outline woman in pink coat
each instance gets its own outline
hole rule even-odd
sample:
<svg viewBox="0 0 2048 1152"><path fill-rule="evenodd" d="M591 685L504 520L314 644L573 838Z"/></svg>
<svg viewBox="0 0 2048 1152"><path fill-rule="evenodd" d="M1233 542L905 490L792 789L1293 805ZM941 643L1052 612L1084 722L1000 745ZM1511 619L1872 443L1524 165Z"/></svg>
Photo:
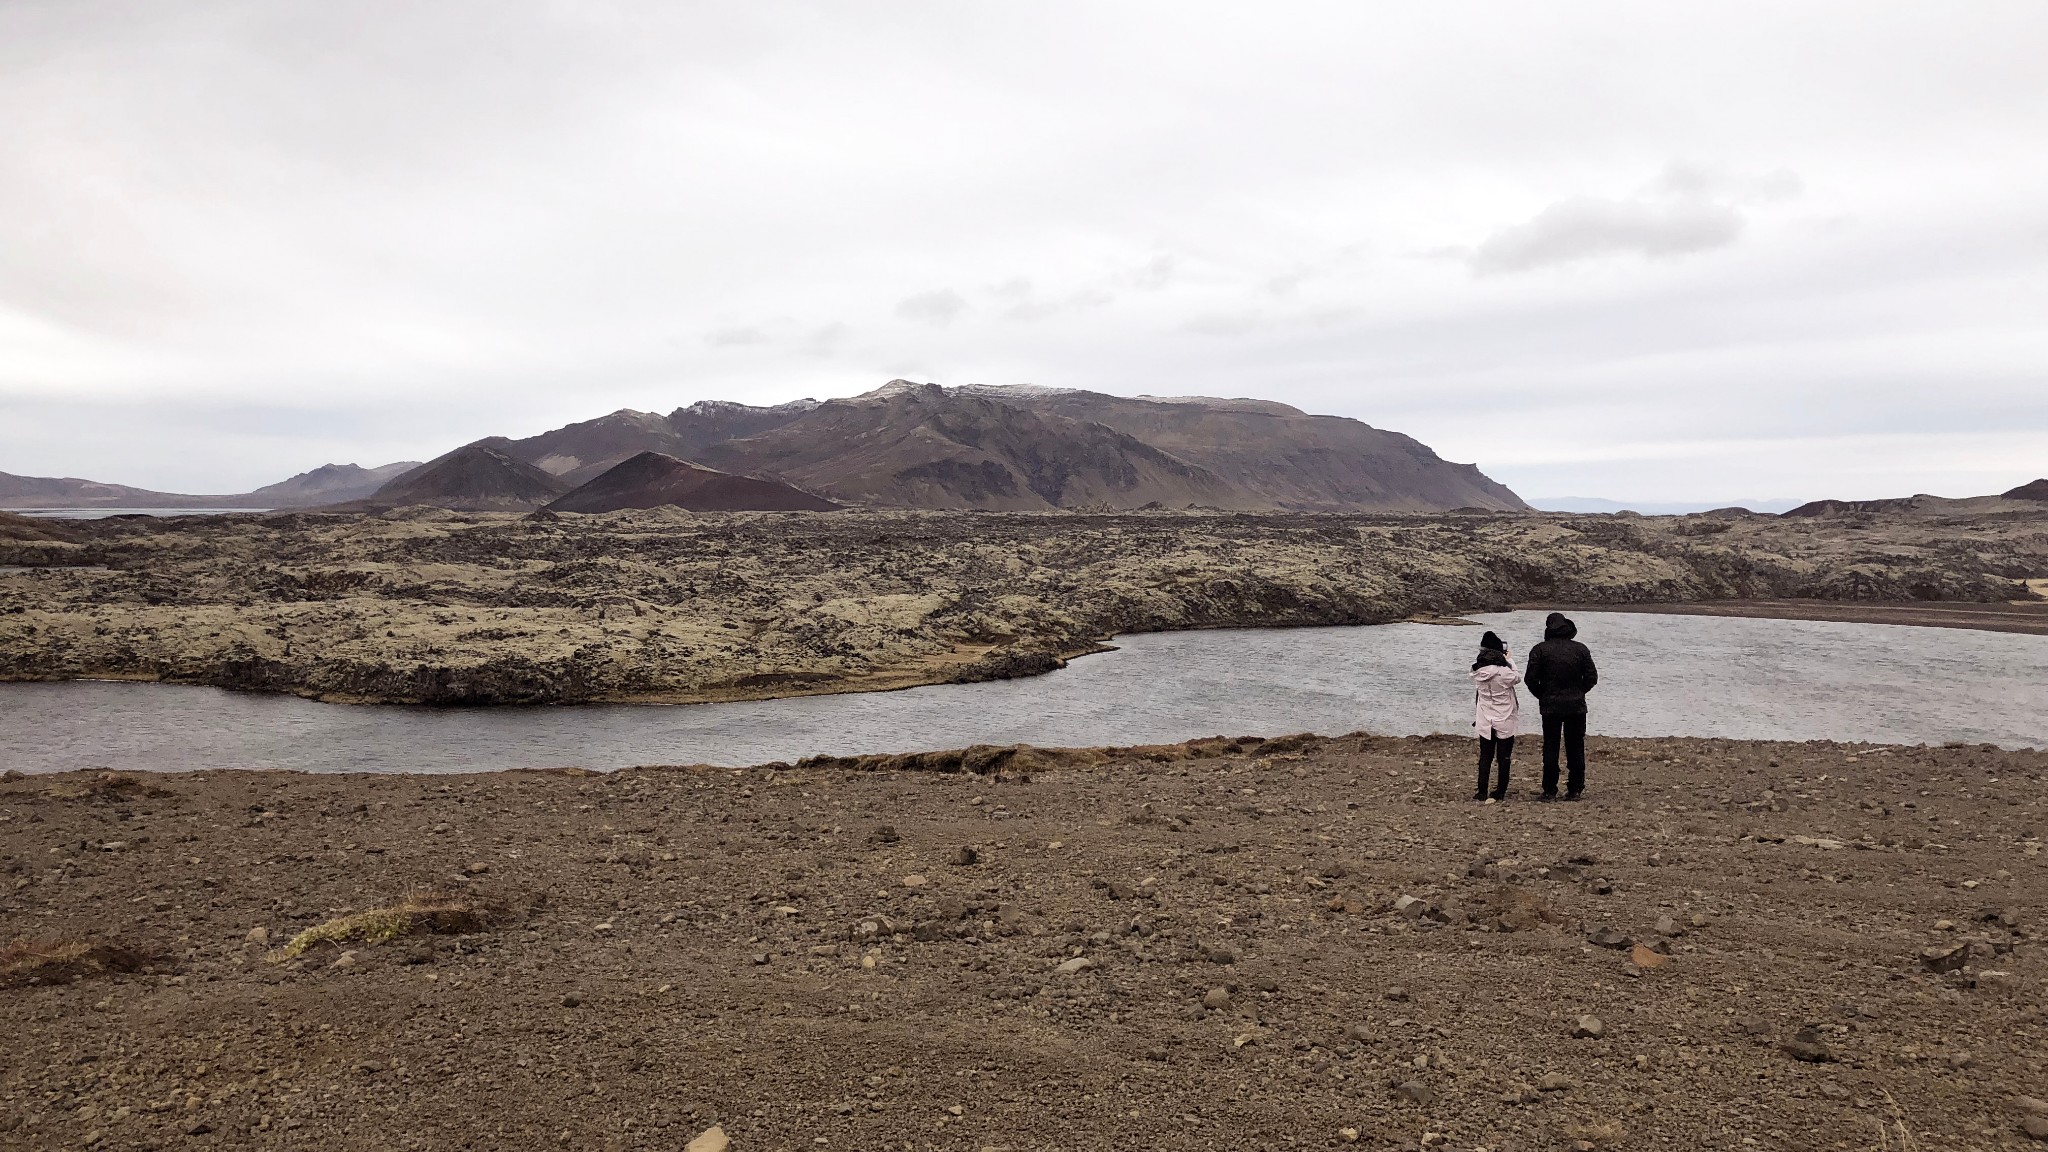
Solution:
<svg viewBox="0 0 2048 1152"><path fill-rule="evenodd" d="M1523 677L1509 662L1504 642L1490 629L1482 637L1478 658L1472 666L1471 676L1476 686L1474 724L1479 737L1478 784L1474 801L1500 801L1506 799L1514 738L1517 733L1519 706L1517 687ZM1489 792L1488 788L1492 765L1498 763L1498 784Z"/></svg>

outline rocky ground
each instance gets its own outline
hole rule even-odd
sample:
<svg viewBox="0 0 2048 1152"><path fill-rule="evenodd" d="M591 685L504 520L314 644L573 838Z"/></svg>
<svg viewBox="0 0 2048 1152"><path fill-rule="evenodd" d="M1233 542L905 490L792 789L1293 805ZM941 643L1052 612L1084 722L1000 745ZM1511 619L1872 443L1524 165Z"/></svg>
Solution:
<svg viewBox="0 0 2048 1152"><path fill-rule="evenodd" d="M1526 751L1514 800L1472 805L1468 740L1347 736L1079 752L997 749L734 770L652 768L614 774L321 777L267 773L15 777L0 783L0 940L36 941L0 956L0 1144L10 1148L677 1149L716 1124L738 1149L1441 1148L2017 1149L2048 1128L2040 837L2048 817L2042 752L1595 738L1588 800L1533 803ZM287 960L297 934L349 916L320 943Z"/></svg>
<svg viewBox="0 0 2048 1152"><path fill-rule="evenodd" d="M291 692L332 700L453 703L718 700L885 688L1039 673L1119 632L1199 627L1371 623L1532 603L1661 604L1758 598L1869 605L1879 602L1997 604L2033 597L2024 581L2048 575L2048 503L2037 513L1786 518L1735 514L1674 517L1523 515L978 514L870 512L696 515L664 510L536 519L409 509L379 516L291 514L48 523L0 515L0 679L136 678Z"/></svg>

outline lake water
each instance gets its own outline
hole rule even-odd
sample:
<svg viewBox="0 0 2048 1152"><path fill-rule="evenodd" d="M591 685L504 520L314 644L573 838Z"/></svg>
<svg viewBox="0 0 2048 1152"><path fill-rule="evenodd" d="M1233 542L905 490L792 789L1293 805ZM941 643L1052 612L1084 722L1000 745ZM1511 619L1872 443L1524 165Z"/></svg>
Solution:
<svg viewBox="0 0 2048 1152"><path fill-rule="evenodd" d="M81 519L97 519L128 515L141 515L161 517L265 512L270 509L253 508L39 508L10 510L19 515L36 518Z"/></svg>
<svg viewBox="0 0 2048 1152"><path fill-rule="evenodd" d="M1172 742L1201 736L1366 731L1384 734L1470 733L1470 664L1479 628L1396 623L1373 627L1178 632L1124 636L1117 651L1082 658L1047 676L1015 681L728 704L456 709L346 706L185 686L84 682L0 685L0 765L34 772L81 768L186 770L223 767L432 772L575 765L599 769L662 763L753 764L813 755L943 749L979 743L1078 746ZM2048 637L1889 625L1585 612L1575 617L1602 670L1588 727L1609 735L2048 746ZM1522 612L1472 617L1504 635L1517 661L1541 635L1542 613Z"/></svg>

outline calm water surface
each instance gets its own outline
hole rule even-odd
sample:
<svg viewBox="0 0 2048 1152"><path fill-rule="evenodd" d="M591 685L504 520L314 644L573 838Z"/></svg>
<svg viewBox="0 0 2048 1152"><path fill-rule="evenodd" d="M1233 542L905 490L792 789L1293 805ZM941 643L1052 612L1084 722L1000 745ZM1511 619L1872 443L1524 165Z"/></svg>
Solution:
<svg viewBox="0 0 2048 1152"><path fill-rule="evenodd" d="M343 706L185 686L83 682L0 685L0 766L32 771L97 768L181 770L220 767L437 772L573 765L602 769L661 763L751 764L821 754L941 749L978 743L1068 746L1170 742L1201 736L1367 731L1385 734L1470 733L1469 667L1479 628L1399 624L1373 627L1159 633L1119 638L1120 650L1075 660L1066 670L1027 680L731 704L460 709ZM2048 637L1885 625L1587 612L1576 617L1603 674L1592 700L1591 731L1613 735L2048 746ZM1517 662L1542 631L1540 612L1473 617L1506 637Z"/></svg>

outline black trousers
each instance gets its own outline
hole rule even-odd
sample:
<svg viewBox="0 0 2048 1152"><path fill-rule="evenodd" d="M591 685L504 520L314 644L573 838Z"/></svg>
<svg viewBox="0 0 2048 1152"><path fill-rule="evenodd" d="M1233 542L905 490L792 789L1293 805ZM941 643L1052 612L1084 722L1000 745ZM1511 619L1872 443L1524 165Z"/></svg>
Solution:
<svg viewBox="0 0 2048 1152"><path fill-rule="evenodd" d="M1583 790L1585 782L1585 740L1587 717L1585 713L1569 714L1546 714L1542 715L1543 737L1543 791L1545 795L1555 795L1558 789L1560 743L1568 766L1567 795L1577 795Z"/></svg>
<svg viewBox="0 0 2048 1152"><path fill-rule="evenodd" d="M1497 737L1488 736L1480 737L1476 797L1488 795L1492 765L1498 761L1498 785L1490 794L1496 799L1504 799L1508 788L1514 740L1513 736Z"/></svg>

